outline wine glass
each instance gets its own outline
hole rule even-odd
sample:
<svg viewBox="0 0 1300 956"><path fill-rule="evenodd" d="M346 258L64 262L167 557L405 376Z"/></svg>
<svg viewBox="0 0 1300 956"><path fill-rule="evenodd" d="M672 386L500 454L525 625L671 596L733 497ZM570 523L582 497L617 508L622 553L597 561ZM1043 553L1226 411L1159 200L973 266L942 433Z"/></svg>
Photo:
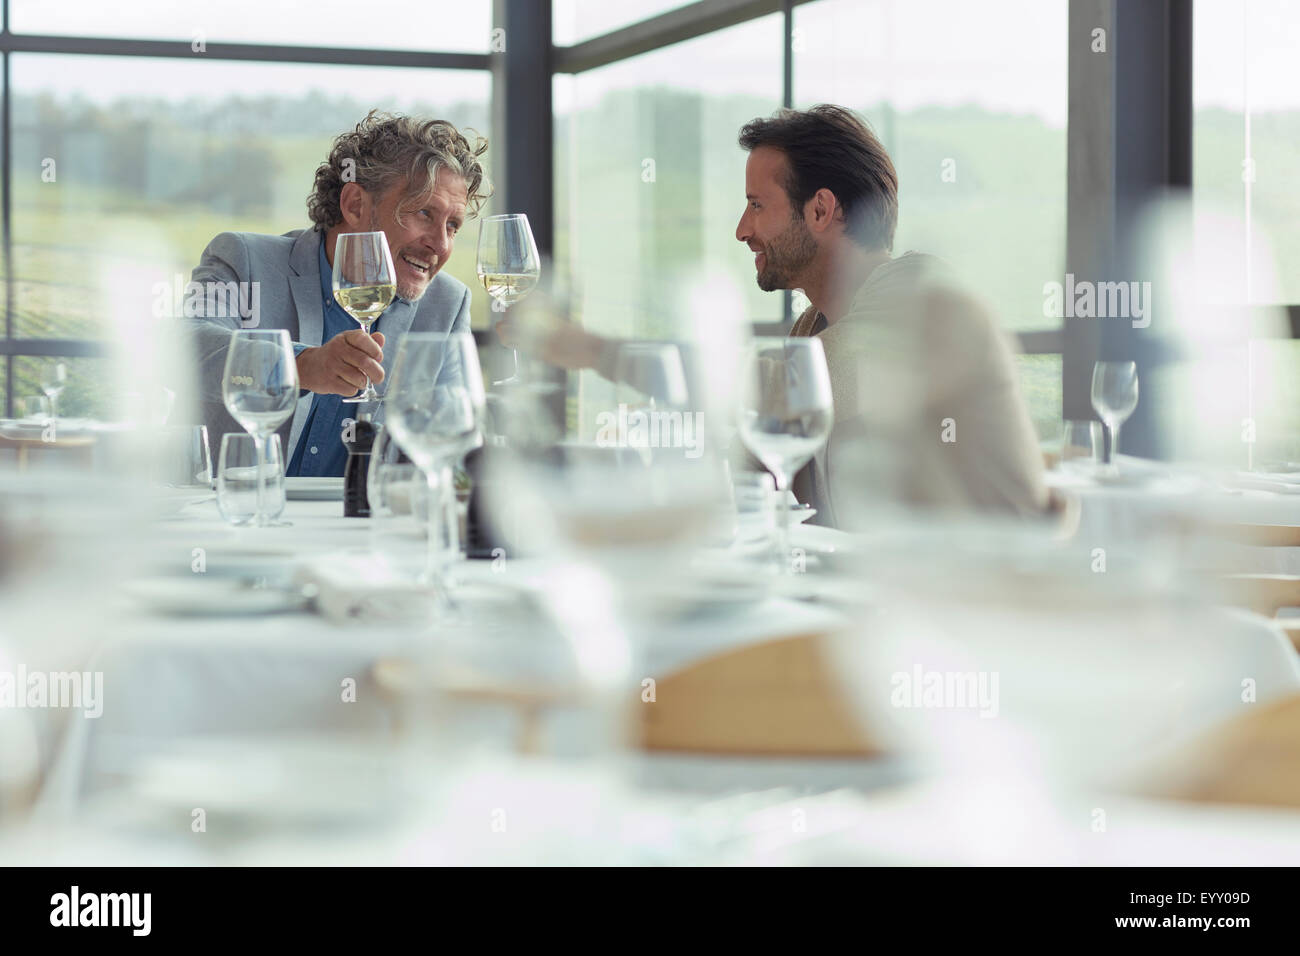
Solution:
<svg viewBox="0 0 1300 956"><path fill-rule="evenodd" d="M477 251L477 273L487 293L495 302L493 312L498 314L525 297L536 286L541 274L540 258L527 216L523 213L490 216L481 221ZM512 349L514 372L511 376L493 385L513 385L521 382L517 350Z"/></svg>
<svg viewBox="0 0 1300 956"><path fill-rule="evenodd" d="M239 329L232 331L222 382L223 401L232 417L252 435L257 455L257 527L265 527L273 524L266 510L265 468L268 439L282 423L292 416L298 399L299 382L292 342L287 330Z"/></svg>
<svg viewBox="0 0 1300 956"><path fill-rule="evenodd" d="M58 400L67 383L67 365L62 362L47 363L42 369L41 380L41 388L44 394L49 398L50 406L50 420L57 421L58 415Z"/></svg>
<svg viewBox="0 0 1300 956"><path fill-rule="evenodd" d="M372 325L385 311L396 295L395 273L390 250L384 232L341 233L337 238L333 264L332 282L334 298L368 335ZM346 403L368 403L382 400L367 375L365 388L360 394L341 400Z"/></svg>
<svg viewBox="0 0 1300 956"><path fill-rule="evenodd" d="M742 442L775 477L778 513L776 542L780 569L789 570L789 509L785 495L797 470L808 462L829 437L834 418L832 394L827 364L820 340L813 338L755 338L748 352L740 384L739 431Z"/></svg>
<svg viewBox="0 0 1300 956"><path fill-rule="evenodd" d="M685 417L689 396L680 350L672 343L632 342L620 345L615 363L617 440L618 445L636 449L641 462L647 466L651 465L655 449L680 444L685 436Z"/></svg>
<svg viewBox="0 0 1300 956"><path fill-rule="evenodd" d="M453 465L460 457L482 444L481 427L484 415L485 394L475 341L470 333L410 333L404 338L387 392L387 426L399 446L424 473L429 487L429 578L437 596L445 602L447 589L443 566L448 554L459 554L458 521L447 521L448 512L455 513L456 501L453 483Z"/></svg>
<svg viewBox="0 0 1300 956"><path fill-rule="evenodd" d="M1118 453L1120 427L1132 414L1138 403L1139 387L1136 365L1133 361L1098 361L1094 367L1091 388L1091 399L1093 407L1110 431L1111 439L1105 461L1106 466L1112 466ZM1116 472L1117 466L1109 469Z"/></svg>

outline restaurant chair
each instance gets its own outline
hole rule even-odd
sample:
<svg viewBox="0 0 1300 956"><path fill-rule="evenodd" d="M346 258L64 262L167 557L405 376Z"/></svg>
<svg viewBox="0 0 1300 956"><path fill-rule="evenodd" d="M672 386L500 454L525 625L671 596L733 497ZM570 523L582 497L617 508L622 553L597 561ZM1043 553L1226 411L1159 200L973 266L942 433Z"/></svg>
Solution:
<svg viewBox="0 0 1300 956"><path fill-rule="evenodd" d="M1148 795L1201 803L1236 804L1300 808L1300 696L1291 696L1278 700L1251 706L1245 714L1207 733L1172 759L1152 770L1148 781L1141 789Z"/></svg>
<svg viewBox="0 0 1300 956"><path fill-rule="evenodd" d="M406 715L413 694L437 695L468 706L498 706L514 712L518 724L513 748L519 755L531 755L546 752L544 725L547 712L556 708L575 705L577 694L562 688L550 688L521 683L515 684L474 673L440 674L436 687L429 684L414 663L402 658L381 658L372 665L371 681L392 710L394 732L400 736L409 731Z"/></svg>
<svg viewBox="0 0 1300 956"><path fill-rule="evenodd" d="M1265 574L1231 574L1214 578L1212 584L1216 588L1220 601L1230 606L1244 608L1270 618L1276 617L1281 608L1300 607L1300 576Z"/></svg>
<svg viewBox="0 0 1300 956"><path fill-rule="evenodd" d="M640 686L629 684L630 719L627 724L633 747L648 751L741 756L874 757L883 752L862 729L828 667L822 635L810 634L739 647L693 663L656 681L652 700ZM575 691L503 683L480 675L464 674L454 678L440 675L437 689L426 688L469 705L501 706L515 712L518 721L514 749L521 755L547 752L545 725L549 711L581 704ZM411 694L419 690L422 679L412 662L391 657L374 663L372 682L394 709L396 733L408 731L402 715Z"/></svg>
<svg viewBox="0 0 1300 956"><path fill-rule="evenodd" d="M61 458L86 467L93 466L95 440L94 436L77 436L61 438L54 441L44 441L39 438L19 437L0 436L0 450L10 450L14 452L18 471L26 471L33 452L43 457L52 454L59 454Z"/></svg>
<svg viewBox="0 0 1300 956"><path fill-rule="evenodd" d="M1285 525L1237 524L1217 524L1210 527L1209 532L1213 537L1239 544L1258 547L1300 547L1300 526Z"/></svg>
<svg viewBox="0 0 1300 956"><path fill-rule="evenodd" d="M656 682L654 702L643 701L640 706L638 745L646 750L738 755L824 757L876 757L883 750L864 732L831 671L823 635L806 634L733 649L692 664Z"/></svg>

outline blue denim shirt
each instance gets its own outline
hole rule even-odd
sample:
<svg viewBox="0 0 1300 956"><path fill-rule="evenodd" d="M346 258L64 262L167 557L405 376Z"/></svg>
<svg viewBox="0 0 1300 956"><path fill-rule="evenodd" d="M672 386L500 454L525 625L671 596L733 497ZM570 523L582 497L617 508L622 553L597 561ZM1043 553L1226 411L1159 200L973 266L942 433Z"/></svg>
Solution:
<svg viewBox="0 0 1300 956"><path fill-rule="evenodd" d="M353 404L343 405L343 395L314 394L311 408L286 473L292 476L342 476L348 451L342 441L344 421L355 417L357 406ZM319 253L324 322L322 344L345 331L359 328L358 324L334 299L332 287L332 268L326 256L325 244L322 240ZM383 318L383 314L371 327L372 332L379 331Z"/></svg>

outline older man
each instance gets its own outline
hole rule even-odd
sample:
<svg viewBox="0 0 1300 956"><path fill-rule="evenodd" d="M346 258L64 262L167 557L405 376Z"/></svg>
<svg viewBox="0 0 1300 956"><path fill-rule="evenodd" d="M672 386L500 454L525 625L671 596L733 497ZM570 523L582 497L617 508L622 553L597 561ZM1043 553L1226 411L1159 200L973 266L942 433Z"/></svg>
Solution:
<svg viewBox="0 0 1300 956"><path fill-rule="evenodd" d="M469 330L471 293L465 285L441 271L467 218L475 214L491 191L480 158L488 147L485 139L471 141L450 123L371 112L356 128L337 137L327 160L319 166L307 207L313 226L276 236L226 232L211 240L192 276L200 303L187 309L200 369L200 405L214 446L225 432L242 431L223 407L221 380L231 331L242 326L290 331L302 393L292 419L280 429L290 475L341 476L347 455L341 437L344 421L360 408L382 415L382 406L344 404L369 380L380 384L390 371L402 337L409 331L454 333ZM394 260L397 296L366 334L333 298L331 281L336 239L341 232L384 231ZM255 290L243 300L257 306L237 314L201 290L224 287Z"/></svg>

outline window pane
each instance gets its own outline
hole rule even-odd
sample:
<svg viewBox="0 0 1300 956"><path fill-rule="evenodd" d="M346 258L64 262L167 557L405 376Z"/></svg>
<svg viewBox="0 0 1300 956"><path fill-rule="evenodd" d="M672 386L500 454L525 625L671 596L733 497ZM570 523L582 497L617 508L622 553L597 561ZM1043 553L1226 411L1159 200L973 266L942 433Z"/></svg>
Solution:
<svg viewBox="0 0 1300 956"><path fill-rule="evenodd" d="M738 129L749 120L779 107L781 94L781 17L771 16L609 66L555 81L556 125L557 268L568 269L574 278L584 325L597 333L616 337L673 338L684 333L681 290L699 276L736 285L752 321L774 321L781 316L782 296L757 290L751 255L734 237L744 206L745 153L737 146ZM608 386L592 372L579 377L579 435L590 439L598 401Z"/></svg>
<svg viewBox="0 0 1300 956"><path fill-rule="evenodd" d="M688 5L687 0L622 0L618 3L611 3L607 0L553 0L553 43L561 46L574 44L654 17L673 9Z"/></svg>
<svg viewBox="0 0 1300 956"><path fill-rule="evenodd" d="M16 407L26 397L42 395L41 380L43 371L56 363L63 363L67 369L66 385L58 400L58 417L78 418L85 417L106 420L112 418L119 410L121 396L114 394L119 385L112 374L111 363L106 359L32 356L16 356L14 360L14 398Z"/></svg>
<svg viewBox="0 0 1300 956"><path fill-rule="evenodd" d="M1067 0L1001 0L977 4L956 4L942 0L820 0L794 8L794 101L801 109L827 101L858 110L869 120L894 160L900 183L900 214L894 252L916 249L945 257L996 309L1005 327L1017 330L1057 326L1059 321L1044 317L1043 285L1064 273L1066 196Z"/></svg>
<svg viewBox="0 0 1300 956"><path fill-rule="evenodd" d="M1062 357L1058 354L1018 355L1021 394L1040 441L1045 442L1059 438L1062 433Z"/></svg>
<svg viewBox="0 0 1300 956"><path fill-rule="evenodd" d="M1300 196L1294 186L1300 178L1300 86L1297 82L1296 51L1300 46L1300 6L1286 0L1198 0L1194 5L1194 114L1193 153L1194 200L1204 211L1212 208L1242 223L1249 222L1265 243L1238 243L1226 260L1215 264L1240 284L1240 301L1253 303L1300 302Z"/></svg>
<svg viewBox="0 0 1300 956"><path fill-rule="evenodd" d="M272 44L460 52L488 52L491 32L491 0L438 0L410 3L403 0L369 0L361 7L353 0L322 0L268 3L263 0L204 0L203 4L177 3L173 0L135 0L127 7L98 0L10 0L10 22L13 33L144 39Z"/></svg>
<svg viewBox="0 0 1300 956"><path fill-rule="evenodd" d="M437 116L486 133L490 82L488 73L294 65L173 61L165 64L167 84L158 83L160 64L149 59L18 54L13 57L14 160L12 182L17 337L103 337L103 308L95 299L110 277L128 271L151 282L185 282L209 240L226 229L276 234L309 226L305 204L316 166L326 157L333 136L354 125L373 107ZM471 285L474 281L474 241L462 237L446 271ZM482 325L487 315L484 296L475 296L475 317Z"/></svg>

